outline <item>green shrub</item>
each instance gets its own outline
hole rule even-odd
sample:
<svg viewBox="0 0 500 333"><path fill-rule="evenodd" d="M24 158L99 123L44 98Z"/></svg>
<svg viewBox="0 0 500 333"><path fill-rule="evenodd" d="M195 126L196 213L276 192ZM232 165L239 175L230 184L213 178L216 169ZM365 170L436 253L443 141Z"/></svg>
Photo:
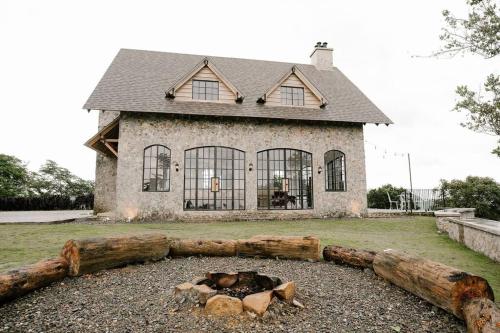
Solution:
<svg viewBox="0 0 500 333"><path fill-rule="evenodd" d="M476 208L475 216L489 219L500 220L500 184L490 177L481 177L469 176L464 180L450 180L452 181L441 180L441 186L446 194L446 204L448 207L459 208Z"/></svg>
<svg viewBox="0 0 500 333"><path fill-rule="evenodd" d="M391 184L387 184L375 189L371 189L368 193L367 197L368 203L368 208L390 209L390 205L387 194L388 193L393 201L399 201L399 195L405 191L405 189L401 187L395 187Z"/></svg>

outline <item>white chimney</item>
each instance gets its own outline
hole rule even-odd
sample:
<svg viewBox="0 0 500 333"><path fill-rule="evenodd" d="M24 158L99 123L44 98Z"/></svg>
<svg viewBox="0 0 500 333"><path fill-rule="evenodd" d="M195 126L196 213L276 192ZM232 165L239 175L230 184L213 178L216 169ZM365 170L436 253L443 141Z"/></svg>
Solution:
<svg viewBox="0 0 500 333"><path fill-rule="evenodd" d="M310 56L311 60L311 64L315 66L319 70L333 70L333 48L327 48L327 43L325 42L322 43L318 41L314 48L314 50Z"/></svg>

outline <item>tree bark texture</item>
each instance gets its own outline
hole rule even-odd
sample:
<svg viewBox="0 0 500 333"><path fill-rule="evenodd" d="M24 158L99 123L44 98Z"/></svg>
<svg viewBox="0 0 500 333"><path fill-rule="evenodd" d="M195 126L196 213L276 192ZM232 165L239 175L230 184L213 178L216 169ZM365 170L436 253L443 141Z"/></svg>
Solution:
<svg viewBox="0 0 500 333"><path fill-rule="evenodd" d="M375 251L361 250L332 245L326 246L323 250L323 257L325 261L332 261L336 264L346 265L363 268L373 268L373 261L377 253Z"/></svg>
<svg viewBox="0 0 500 333"><path fill-rule="evenodd" d="M46 286L54 282L64 279L68 273L68 262L63 258L56 258L54 259L43 260L34 264L10 271L0 276L0 304L12 299L16 298L36 289Z"/></svg>
<svg viewBox="0 0 500 333"><path fill-rule="evenodd" d="M408 255L404 253L392 250L386 250L377 254L373 262L373 266L375 273L396 285L416 295L462 319L464 318L463 307L467 301L477 298L485 298L493 300L494 298L492 289L486 280L478 276L471 275L452 267L425 259Z"/></svg>
<svg viewBox="0 0 500 333"><path fill-rule="evenodd" d="M275 257L287 259L309 260L308 259L316 261L320 260L320 242L318 238L311 236L304 237L296 236L256 236L249 239L238 240L237 248L239 256L248 257L260 257L275 258Z"/></svg>
<svg viewBox="0 0 500 333"><path fill-rule="evenodd" d="M174 257L200 256L236 256L237 250L237 242L234 240L204 240L182 239L172 239L170 250L170 255Z"/></svg>
<svg viewBox="0 0 500 333"><path fill-rule="evenodd" d="M150 234L136 235L129 235L100 238L92 238L80 240L71 240L67 241L62 250L61 256L67 259L69 266L69 276L75 276L95 272L105 269L122 266L127 264L140 262L160 260L169 254L170 242L165 235L157 233Z"/></svg>

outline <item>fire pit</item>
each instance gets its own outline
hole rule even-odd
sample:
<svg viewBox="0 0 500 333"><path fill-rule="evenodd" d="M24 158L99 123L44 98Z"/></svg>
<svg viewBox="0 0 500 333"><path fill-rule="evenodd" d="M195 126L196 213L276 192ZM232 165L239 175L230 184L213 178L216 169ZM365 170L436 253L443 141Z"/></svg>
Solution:
<svg viewBox="0 0 500 333"><path fill-rule="evenodd" d="M244 271L240 272L207 272L204 277L197 277L191 282L185 282L175 287L174 296L177 301L182 304L195 304L200 306L204 306L205 313L211 315L235 315L242 314L245 310L252 315L263 316L272 302L277 301L281 301L293 306L302 307L304 306L295 299L296 286L294 281L283 283L281 279L277 277L261 274L256 271Z"/></svg>

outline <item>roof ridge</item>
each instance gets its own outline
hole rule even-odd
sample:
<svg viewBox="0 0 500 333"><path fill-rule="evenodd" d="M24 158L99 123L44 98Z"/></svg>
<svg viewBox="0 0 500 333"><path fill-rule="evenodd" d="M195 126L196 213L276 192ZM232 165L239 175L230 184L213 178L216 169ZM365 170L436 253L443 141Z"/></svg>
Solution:
<svg viewBox="0 0 500 333"><path fill-rule="evenodd" d="M329 70L321 70L317 69L314 65L310 64L302 63L298 63L282 61L269 60L249 58L232 57L228 57L212 55L203 54L183 53L162 51L127 48L120 48L120 51L133 51L153 53L163 54L167 54L183 56L193 56L209 58L224 59L240 60L249 61L247 60L253 61L284 64L306 66L311 67L321 72L324 71L331 71ZM338 67L333 66L334 69Z"/></svg>

